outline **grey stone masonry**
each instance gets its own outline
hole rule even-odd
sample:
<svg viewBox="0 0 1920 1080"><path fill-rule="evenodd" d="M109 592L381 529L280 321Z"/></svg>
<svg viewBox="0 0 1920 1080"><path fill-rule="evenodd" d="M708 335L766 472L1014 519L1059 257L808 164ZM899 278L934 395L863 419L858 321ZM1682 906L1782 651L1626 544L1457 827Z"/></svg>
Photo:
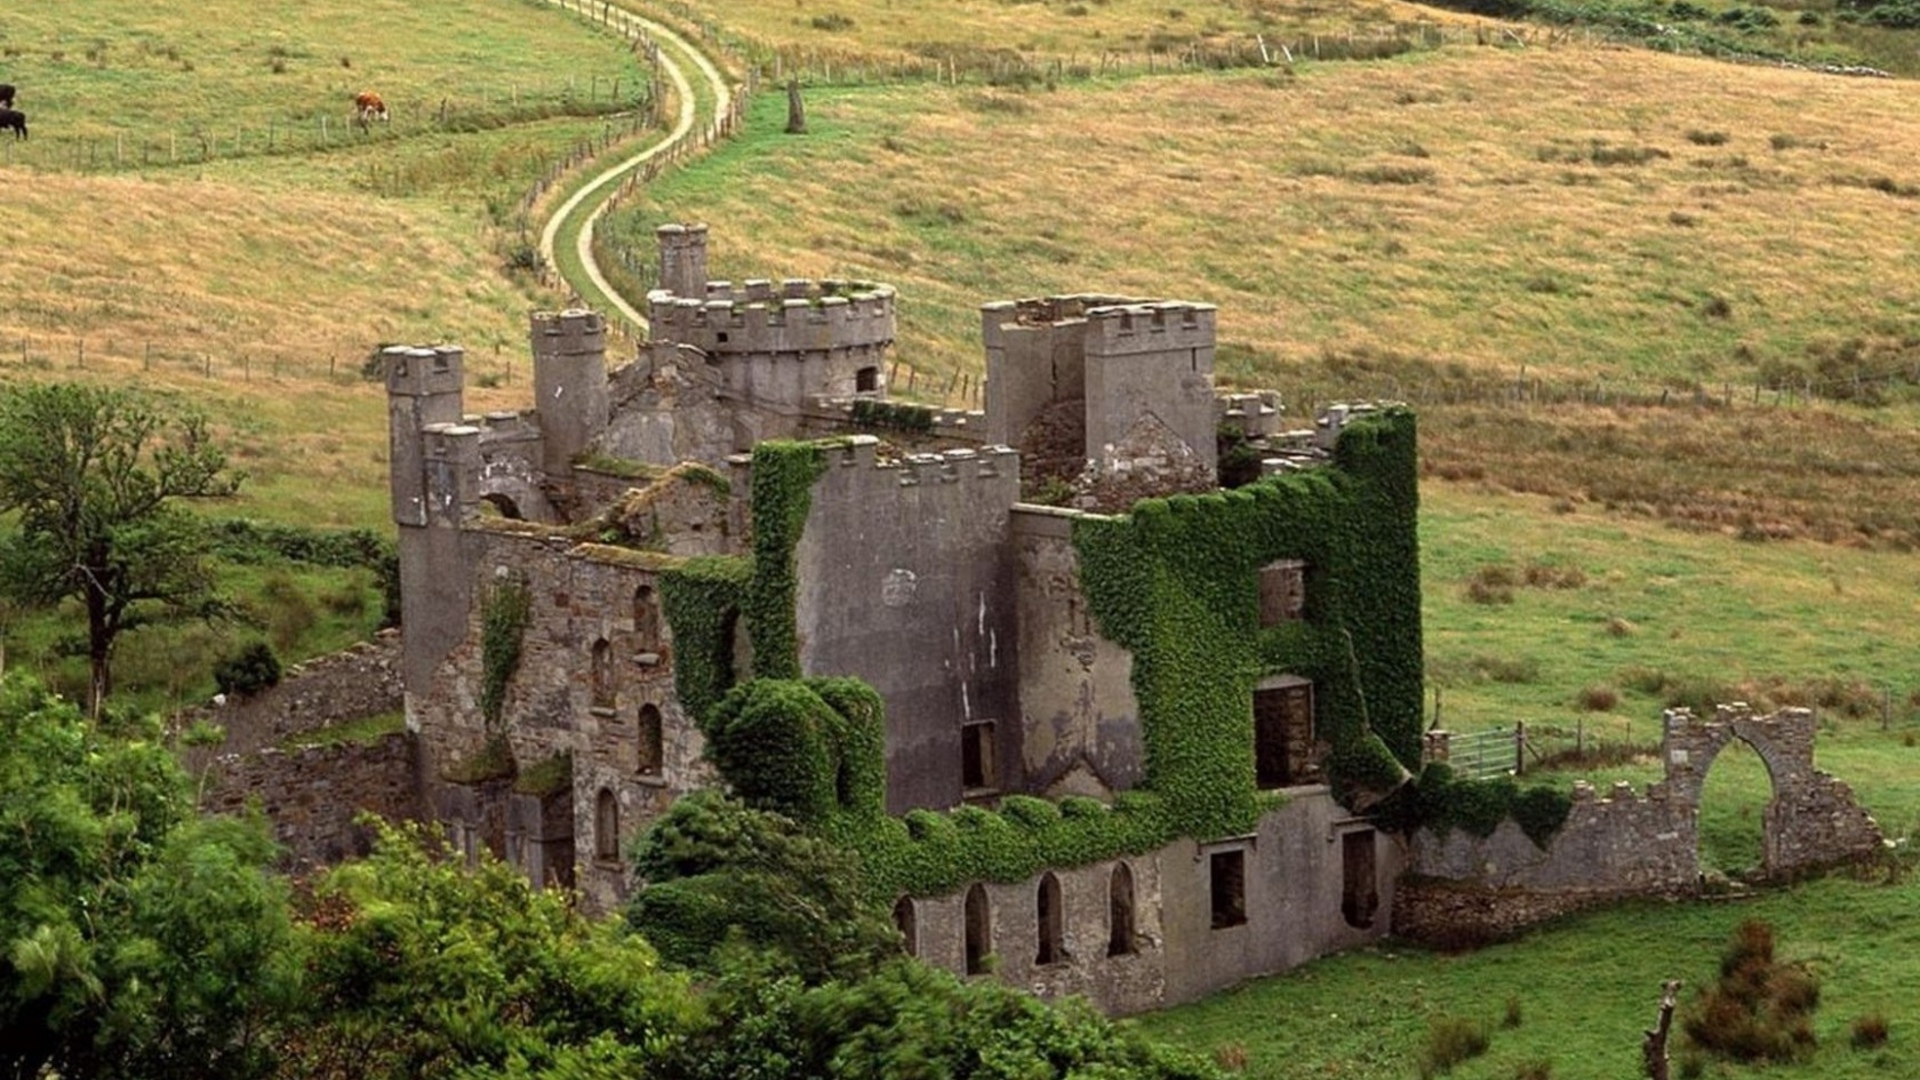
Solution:
<svg viewBox="0 0 1920 1080"><path fill-rule="evenodd" d="M1762 716L1744 702L1718 706L1712 719L1701 719L1685 708L1665 711L1661 754L1666 777L1639 794L1623 780L1603 794L1584 781L1575 782L1569 818L1542 850L1509 819L1484 839L1456 831L1419 830L1410 847L1409 869L1431 888L1407 893L1408 903L1423 906L1396 912L1395 923L1401 933L1445 940L1499 937L1552 914L1626 896L1691 894L1700 884L1698 821L1703 783L1719 753L1736 738L1751 745L1766 765L1773 793L1764 811L1763 874L1770 879L1789 878L1822 868L1871 859L1884 849L1882 833L1846 785L1812 766L1817 721L1811 709L1790 708Z"/></svg>
<svg viewBox="0 0 1920 1080"><path fill-rule="evenodd" d="M1872 857L1884 848L1884 838L1877 824L1856 801L1849 786L1812 765L1817 721L1812 709L1790 708L1760 717L1745 702L1718 706L1712 720L1701 720L1683 708L1666 712L1664 752L1668 784L1675 799L1697 809L1704 780L1719 752L1736 737L1752 746L1766 765L1774 793L1764 812L1764 869L1769 878L1791 877L1811 870Z"/></svg>

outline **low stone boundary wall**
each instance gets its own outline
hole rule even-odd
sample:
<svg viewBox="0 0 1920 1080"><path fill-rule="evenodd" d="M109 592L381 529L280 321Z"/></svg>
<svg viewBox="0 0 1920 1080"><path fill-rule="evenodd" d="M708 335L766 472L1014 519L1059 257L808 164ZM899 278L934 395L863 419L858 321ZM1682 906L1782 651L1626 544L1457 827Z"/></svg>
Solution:
<svg viewBox="0 0 1920 1080"><path fill-rule="evenodd" d="M175 725L181 731L203 722L224 730L225 738L216 748L193 748L185 755L190 767L201 768L212 756L252 752L281 745L290 736L334 724L400 710L403 706L403 689L399 672L400 640L398 630L383 630L371 641L288 668L279 684L252 695L228 697L224 702L199 706L176 714Z"/></svg>
<svg viewBox="0 0 1920 1080"><path fill-rule="evenodd" d="M1812 766L1816 719L1810 710L1794 707L1761 717L1743 703L1719 706L1710 720L1680 709L1666 711L1661 749L1665 777L1640 793L1621 781L1604 797L1589 783L1575 782L1569 818L1544 849L1534 844L1511 819L1485 837L1421 829L1409 843L1408 876L1396 894L1393 923L1396 934L1446 947L1461 947L1509 936L1535 923L1583 908L1631 897L1674 897L1694 894L1700 886L1698 808L1706 776L1719 752L1737 738L1753 747L1767 767L1773 794L1764 811L1764 876L1777 881L1833 866L1871 860L1883 850L1882 833L1845 784Z"/></svg>
<svg viewBox="0 0 1920 1080"><path fill-rule="evenodd" d="M241 813L257 806L271 822L275 838L287 848L285 863L296 872L366 853L370 837L353 820L365 810L390 819L423 819L414 736L401 731L370 742L311 747L294 750L269 749L249 754L221 754L206 764L202 773L201 809L213 813Z"/></svg>

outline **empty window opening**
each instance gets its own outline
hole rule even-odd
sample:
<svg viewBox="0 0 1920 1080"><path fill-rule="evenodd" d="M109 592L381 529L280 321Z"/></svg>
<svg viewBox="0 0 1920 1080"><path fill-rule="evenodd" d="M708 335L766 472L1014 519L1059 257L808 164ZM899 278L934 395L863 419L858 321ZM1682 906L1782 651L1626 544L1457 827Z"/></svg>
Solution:
<svg viewBox="0 0 1920 1080"><path fill-rule="evenodd" d="M591 692L592 706L600 708L611 708L614 703L614 685L610 644L605 638L594 641L591 656Z"/></svg>
<svg viewBox="0 0 1920 1080"><path fill-rule="evenodd" d="M1316 779L1319 773L1314 734L1312 684L1304 680L1295 680L1276 686L1256 689L1253 702L1255 742L1256 783L1260 789L1269 789L1306 783Z"/></svg>
<svg viewBox="0 0 1920 1080"><path fill-rule="evenodd" d="M857 369L855 380L855 392L873 392L879 390L879 370L877 366L868 366Z"/></svg>
<svg viewBox="0 0 1920 1080"><path fill-rule="evenodd" d="M496 514L503 519L522 520L522 515L513 499L506 495L498 493L482 495L480 508L483 516L489 513Z"/></svg>
<svg viewBox="0 0 1920 1080"><path fill-rule="evenodd" d="M893 922L902 938L902 947L906 956L918 956L917 927L917 916L914 903L910 897L902 896L895 904L893 910Z"/></svg>
<svg viewBox="0 0 1920 1080"><path fill-rule="evenodd" d="M649 585L641 585L636 590L633 601L632 619L637 652L658 652L659 617L653 588Z"/></svg>
<svg viewBox="0 0 1920 1080"><path fill-rule="evenodd" d="M1371 928L1379 902L1375 858L1375 832L1369 828L1345 833L1342 842L1343 880L1342 914L1348 924L1357 929Z"/></svg>
<svg viewBox="0 0 1920 1080"><path fill-rule="evenodd" d="M1038 932L1037 964L1048 965L1064 962L1067 958L1064 942L1064 916L1060 883L1054 873L1048 872L1040 879L1036 900L1036 912Z"/></svg>
<svg viewBox="0 0 1920 1080"><path fill-rule="evenodd" d="M619 855L619 812L617 799L611 789L602 787L597 795L595 826L595 853L597 858L604 861L616 860Z"/></svg>
<svg viewBox="0 0 1920 1080"><path fill-rule="evenodd" d="M1299 560L1280 560L1263 567L1259 573L1260 626L1267 627L1304 618L1306 591L1306 562Z"/></svg>
<svg viewBox="0 0 1920 1080"><path fill-rule="evenodd" d="M1246 922L1245 887L1245 850L1216 851L1210 855L1211 928L1217 929L1242 925Z"/></svg>
<svg viewBox="0 0 1920 1080"><path fill-rule="evenodd" d="M1135 901L1133 877L1129 866L1123 862L1116 864L1111 874L1109 891L1110 931L1107 953L1109 957L1134 954L1138 949L1135 925Z"/></svg>
<svg viewBox="0 0 1920 1080"><path fill-rule="evenodd" d="M991 954L991 913L985 891L981 885L975 884L968 892L964 904L965 970L968 975L984 974L988 968L988 958Z"/></svg>
<svg viewBox="0 0 1920 1080"><path fill-rule="evenodd" d="M637 749L637 771L640 775L657 776L663 771L663 722L660 710L652 703L641 707L638 716Z"/></svg>
<svg viewBox="0 0 1920 1080"><path fill-rule="evenodd" d="M975 721L962 727L962 787L969 791L997 789L999 785L995 749L995 725L993 721Z"/></svg>

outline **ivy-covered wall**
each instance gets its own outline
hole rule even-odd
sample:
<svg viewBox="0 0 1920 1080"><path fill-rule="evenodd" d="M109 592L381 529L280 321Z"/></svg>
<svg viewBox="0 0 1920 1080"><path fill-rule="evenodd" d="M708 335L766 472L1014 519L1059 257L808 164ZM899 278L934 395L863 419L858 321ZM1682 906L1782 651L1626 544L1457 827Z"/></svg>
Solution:
<svg viewBox="0 0 1920 1080"><path fill-rule="evenodd" d="M1419 762L1422 692L1414 416L1399 407L1349 421L1330 467L1270 478L1234 491L1144 501L1125 517L1078 519L1073 534L1089 604L1100 633L1130 650L1146 753L1145 783L1108 805L1092 799L1045 800L1010 794L996 811L978 807L887 816L876 799L887 787L878 696L855 683L800 680L794 552L829 446L770 442L756 449L752 481L752 558L693 560L664 576L666 612L675 632L680 695L725 760L715 761L749 800L809 818L862 852L875 891L929 894L972 880L1016 881L1039 870L1146 852L1184 834L1203 840L1248 833L1271 800L1256 790L1251 700L1260 678L1283 672L1314 680L1318 734L1334 747L1330 767L1338 791L1384 793ZM1268 628L1260 627L1258 570L1276 559L1303 559L1309 566L1306 618ZM734 612L748 621L756 677L782 683L729 695ZM767 711L785 702L797 722L785 738L771 738Z"/></svg>
<svg viewBox="0 0 1920 1080"><path fill-rule="evenodd" d="M1392 409L1351 422L1340 438L1334 467L1278 476L1230 491L1143 501L1124 517L1081 519L1074 530L1089 604L1102 634L1131 650L1146 748L1146 787L1163 795L1182 832L1203 839L1247 832L1261 809L1254 782L1253 691L1262 676L1286 673L1313 680L1317 735L1332 746L1331 770L1337 792L1387 791L1419 762L1422 683L1414 416L1406 409ZM1258 572L1281 558L1303 560L1308 568L1304 619L1260 626Z"/></svg>

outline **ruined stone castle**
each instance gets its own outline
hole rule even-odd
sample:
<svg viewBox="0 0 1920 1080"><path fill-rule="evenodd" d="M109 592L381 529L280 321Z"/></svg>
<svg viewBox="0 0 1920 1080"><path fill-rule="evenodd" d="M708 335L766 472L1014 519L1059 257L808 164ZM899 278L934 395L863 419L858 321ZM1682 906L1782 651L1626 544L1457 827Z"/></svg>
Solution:
<svg viewBox="0 0 1920 1080"><path fill-rule="evenodd" d="M652 340L610 368L603 319L583 310L533 316L533 409L469 416L462 401L464 354L456 347L387 349L384 357L404 618L400 672L422 806L468 852L487 848L606 911L629 894L628 843L680 795L718 782L702 729L731 689L765 678L857 677L879 696L878 788L863 802L855 749L834 745L839 820L895 894L894 917L908 949L931 963L1129 1012L1181 1001L1385 934L1403 868L1467 879L1500 858L1527 863L1511 836L1499 856L1434 837L1394 838L1365 813L1421 767L1423 702L1413 414L1401 406L1346 406L1292 425L1272 394L1221 394L1212 383L1216 311L1204 304L1085 295L986 304L981 310L986 373L984 411L933 409L892 400L895 290L846 280L708 281L703 225L660 229L660 287L648 296ZM1690 856L1677 855L1658 883L1679 887ZM1227 456L1244 486L1220 488Z"/></svg>

